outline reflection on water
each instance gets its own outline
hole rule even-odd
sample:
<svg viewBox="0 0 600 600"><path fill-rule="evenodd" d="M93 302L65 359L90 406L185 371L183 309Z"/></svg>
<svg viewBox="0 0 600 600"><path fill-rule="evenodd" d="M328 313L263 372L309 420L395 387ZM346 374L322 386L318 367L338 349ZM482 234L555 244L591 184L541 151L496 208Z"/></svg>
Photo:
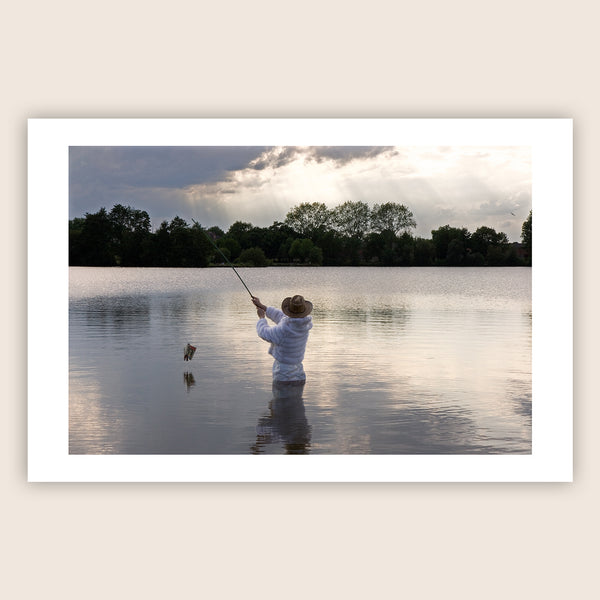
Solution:
<svg viewBox="0 0 600 600"><path fill-rule="evenodd" d="M298 292L314 302L314 321L304 363L308 381L298 389L271 387L271 358L255 331L256 315L247 294L229 269L118 269L72 268L69 311L69 447L72 454L253 454L286 453L335 454L416 454L531 453L531 269L273 268L244 270L242 277L264 302L277 305L285 297ZM197 348L192 362L183 362L182 350L188 342Z"/></svg>
<svg viewBox="0 0 600 600"><path fill-rule="evenodd" d="M189 372L190 371L185 371L183 374L183 378L188 392L191 390L189 389L193 387L197 384L196 383L193 373Z"/></svg>
<svg viewBox="0 0 600 600"><path fill-rule="evenodd" d="M149 329L151 317L150 313L151 309L150 301L148 297L126 296L113 298L99 297L86 299L84 311L82 315L85 319L89 334L93 335L98 331L111 331L117 335L122 336L129 332L135 335L146 333Z"/></svg>
<svg viewBox="0 0 600 600"><path fill-rule="evenodd" d="M259 419L256 429L256 442L250 447L253 454L264 453L268 444L282 444L286 454L308 454L310 447L310 427L307 420L303 398L304 383L289 383L273 382L272 387L273 396L269 404L269 413Z"/></svg>

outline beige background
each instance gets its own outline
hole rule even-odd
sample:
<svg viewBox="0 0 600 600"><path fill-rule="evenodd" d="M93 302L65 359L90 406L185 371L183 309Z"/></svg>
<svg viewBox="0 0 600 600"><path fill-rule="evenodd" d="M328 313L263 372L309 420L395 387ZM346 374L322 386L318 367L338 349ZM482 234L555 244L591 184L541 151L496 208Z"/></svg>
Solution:
<svg viewBox="0 0 600 600"><path fill-rule="evenodd" d="M6 598L262 598L272 596L291 598L591 598L598 594L598 391L591 378L597 365L597 284L598 156L600 89L598 82L598 17L591 1L444 1L352 3L322 0L293 3L271 1L202 3L173 0L168 3L108 0L103 3L58 0L14 3L5 11L0 39L2 67L2 272L5 280L2 311L2 572L1 591ZM573 117L575 126L575 484L183 485L26 484L26 119L30 117L242 117ZM39 340L39 357L52 350L52 340Z"/></svg>

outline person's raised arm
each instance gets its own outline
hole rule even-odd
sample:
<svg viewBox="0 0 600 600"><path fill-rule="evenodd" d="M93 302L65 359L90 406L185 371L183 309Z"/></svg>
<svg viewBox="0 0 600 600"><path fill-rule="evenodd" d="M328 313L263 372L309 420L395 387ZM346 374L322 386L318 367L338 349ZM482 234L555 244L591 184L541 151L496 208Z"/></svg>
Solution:
<svg viewBox="0 0 600 600"><path fill-rule="evenodd" d="M265 318L266 314L266 311L267 307L263 304L261 302L259 298L257 297L252 296L252 302L257 308L257 314L260 319Z"/></svg>

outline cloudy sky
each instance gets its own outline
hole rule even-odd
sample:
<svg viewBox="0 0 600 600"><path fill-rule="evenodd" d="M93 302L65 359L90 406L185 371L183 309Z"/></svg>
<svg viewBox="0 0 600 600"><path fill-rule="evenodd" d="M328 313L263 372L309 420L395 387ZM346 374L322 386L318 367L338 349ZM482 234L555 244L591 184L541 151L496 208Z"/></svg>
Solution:
<svg viewBox="0 0 600 600"><path fill-rule="evenodd" d="M487 226L506 233L511 241L519 241L522 224L531 209L531 152L529 147L424 147L362 147L354 146L332 147L239 147L235 146L191 147L70 147L69 164L69 218L80 217L104 207L108 210L118 203L148 212L154 228L178 215L190 223L193 218L206 227L217 225L226 230L238 219L259 226L269 226L275 221L282 221L292 207L303 202L323 202L330 208L347 201L363 201L370 205L392 201L404 204L412 211L417 222L416 235L430 238L431 230L447 224L475 231L479 226Z"/></svg>

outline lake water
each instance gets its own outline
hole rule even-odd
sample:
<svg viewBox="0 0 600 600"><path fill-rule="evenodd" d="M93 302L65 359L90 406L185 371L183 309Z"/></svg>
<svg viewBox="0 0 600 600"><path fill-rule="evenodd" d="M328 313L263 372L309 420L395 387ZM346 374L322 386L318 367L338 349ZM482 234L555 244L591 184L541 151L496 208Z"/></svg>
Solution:
<svg viewBox="0 0 600 600"><path fill-rule="evenodd" d="M273 389L268 344L256 336L256 312L246 291L231 268L196 269L70 268L69 444L71 454L487 454L531 452L531 347L532 343L531 270L527 268L274 268L238 270L247 285L265 304L279 306L284 297L300 293L314 303L313 320L304 365L308 380L302 389ZM198 348L192 361L183 362L184 347L189 342Z"/></svg>

